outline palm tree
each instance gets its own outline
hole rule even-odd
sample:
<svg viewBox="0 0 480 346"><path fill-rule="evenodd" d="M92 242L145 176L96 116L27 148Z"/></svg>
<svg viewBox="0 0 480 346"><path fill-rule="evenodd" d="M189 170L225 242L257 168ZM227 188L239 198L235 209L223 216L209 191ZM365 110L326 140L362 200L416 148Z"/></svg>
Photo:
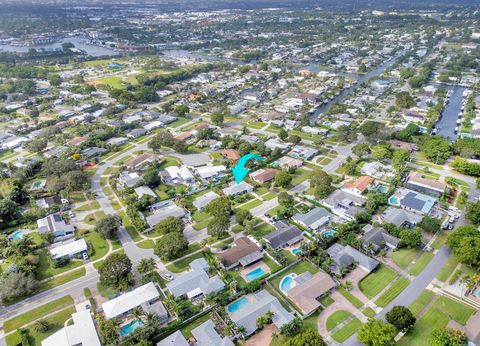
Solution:
<svg viewBox="0 0 480 346"><path fill-rule="evenodd" d="M138 308L135 308L132 312L133 317L137 320L141 320L143 316L143 310L141 308L137 307Z"/></svg>
<svg viewBox="0 0 480 346"><path fill-rule="evenodd" d="M156 270L156 263L154 259L152 258L144 258L142 259L141 259L137 266L137 269L140 274L147 274L152 272Z"/></svg>
<svg viewBox="0 0 480 346"><path fill-rule="evenodd" d="M35 322L33 327L36 332L43 333L49 330L49 326L48 322L44 319L40 319Z"/></svg>
<svg viewBox="0 0 480 346"><path fill-rule="evenodd" d="M10 242L9 246L6 250L6 256L8 257L12 256L13 257L23 257L30 253L34 245L35 245L32 239L29 235L25 235L25 236L18 240Z"/></svg>
<svg viewBox="0 0 480 346"><path fill-rule="evenodd" d="M160 323L159 317L156 314L152 313L146 313L145 316L145 321L146 321L145 325L149 327L155 327L159 325Z"/></svg>
<svg viewBox="0 0 480 346"><path fill-rule="evenodd" d="M470 281L470 276L466 274L464 275L460 278L460 282L462 285L462 297L464 293L463 290L463 289ZM467 293L466 291L465 294Z"/></svg>
<svg viewBox="0 0 480 346"><path fill-rule="evenodd" d="M351 290L353 286L352 282L347 280L343 286L345 289L345 290L349 291Z"/></svg>
<svg viewBox="0 0 480 346"><path fill-rule="evenodd" d="M268 311L265 315L266 320L267 318L268 323L272 323L273 318L274 316L274 312L270 311Z"/></svg>
<svg viewBox="0 0 480 346"><path fill-rule="evenodd" d="M246 332L246 328L244 326L240 325L241 326L237 326L237 329L236 327L238 333L240 334L243 339L245 335L244 335Z"/></svg>

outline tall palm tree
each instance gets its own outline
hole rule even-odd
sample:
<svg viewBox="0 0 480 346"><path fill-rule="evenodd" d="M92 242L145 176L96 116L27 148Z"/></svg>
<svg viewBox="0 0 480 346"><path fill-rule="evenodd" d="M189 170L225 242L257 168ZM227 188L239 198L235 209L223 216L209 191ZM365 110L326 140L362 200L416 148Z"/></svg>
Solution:
<svg viewBox="0 0 480 346"><path fill-rule="evenodd" d="M245 337L246 329L244 326L241 325L236 327L237 331L241 336L243 338Z"/></svg>
<svg viewBox="0 0 480 346"><path fill-rule="evenodd" d="M133 317L137 320L141 320L143 316L143 310L141 308L137 307L138 308L135 308L132 312Z"/></svg>
<svg viewBox="0 0 480 346"><path fill-rule="evenodd" d="M275 313L269 310L265 315L266 320L267 318L268 323L272 323L273 318L275 314L273 314Z"/></svg>
<svg viewBox="0 0 480 346"><path fill-rule="evenodd" d="M49 329L49 325L47 321L44 319L40 319L35 322L33 327L36 332L44 333L45 332Z"/></svg>
<svg viewBox="0 0 480 346"><path fill-rule="evenodd" d="M144 258L142 259L141 259L137 266L137 269L140 274L147 274L152 272L156 270L156 263L154 259L152 258Z"/></svg>

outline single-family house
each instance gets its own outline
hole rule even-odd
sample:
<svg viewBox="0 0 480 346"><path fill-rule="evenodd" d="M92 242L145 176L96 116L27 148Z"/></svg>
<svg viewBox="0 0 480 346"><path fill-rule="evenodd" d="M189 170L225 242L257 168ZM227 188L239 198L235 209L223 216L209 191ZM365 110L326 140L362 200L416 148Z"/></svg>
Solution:
<svg viewBox="0 0 480 346"><path fill-rule="evenodd" d="M194 135L190 132L187 131L183 132L182 132L176 135L174 138L179 141L186 141L192 138L193 136Z"/></svg>
<svg viewBox="0 0 480 346"><path fill-rule="evenodd" d="M342 268L348 268L354 264L356 264L365 271L369 273L377 267L380 263L376 260L368 256L357 250L349 245L343 246L337 243L327 249L326 252L333 261L333 264L330 268L333 272L340 275L342 271Z"/></svg>
<svg viewBox="0 0 480 346"><path fill-rule="evenodd" d="M284 221L279 221L274 224L276 230L264 236L263 238L267 244L269 244L272 248L277 249L292 245L297 243L303 240L303 232L294 225L288 223Z"/></svg>
<svg viewBox="0 0 480 346"><path fill-rule="evenodd" d="M101 345L90 310L81 310L72 314L72 324L67 325L41 341L42 346L101 346Z"/></svg>
<svg viewBox="0 0 480 346"><path fill-rule="evenodd" d="M118 184L122 187L132 187L136 185L137 183L141 181L142 178L143 177L136 172L132 172L124 171L119 174L118 180Z"/></svg>
<svg viewBox="0 0 480 346"><path fill-rule="evenodd" d="M209 268L207 261L203 258L199 258L190 263L190 271L178 276L173 280L166 284L166 288L175 298L185 296L189 299L193 299L223 290L225 285L218 275L210 276L208 272Z"/></svg>
<svg viewBox="0 0 480 346"><path fill-rule="evenodd" d="M147 313L155 313L159 318L162 323L168 320L168 313L163 305L162 301L160 299L160 295L154 283L150 282L145 284L119 296L107 301L102 304L102 308L106 318L109 319L126 316L135 308L140 307Z"/></svg>
<svg viewBox="0 0 480 346"><path fill-rule="evenodd" d="M40 208L47 208L51 207L55 205L61 206L68 203L68 200L63 199L56 195L55 196L51 196L39 199L35 201L36 205Z"/></svg>
<svg viewBox="0 0 480 346"><path fill-rule="evenodd" d="M278 300L278 299L265 290L262 290L239 299L246 299L247 303L242 309L236 310L233 312L229 311L230 304L227 308L228 313L229 312L231 320L237 325L245 328L245 335L251 335L256 331L258 327L256 322L259 317L263 316L269 311L273 312L273 316L272 321L275 326L280 329L284 325L289 323L294 319L294 315L285 309Z"/></svg>
<svg viewBox="0 0 480 346"><path fill-rule="evenodd" d="M81 151L81 154L87 158L91 158L99 156L107 152L108 150L104 148L94 147L88 147L90 148L86 148Z"/></svg>
<svg viewBox="0 0 480 346"><path fill-rule="evenodd" d="M193 205L200 211L204 209L208 204L209 203L217 198L219 198L219 195L216 193L212 191L210 191L205 194L199 197L193 201Z"/></svg>
<svg viewBox="0 0 480 346"><path fill-rule="evenodd" d="M283 150L281 151L288 149L290 145L289 143L285 143L281 141L277 138L271 138L265 142L265 146L268 148L273 150L276 149Z"/></svg>
<svg viewBox="0 0 480 346"><path fill-rule="evenodd" d="M292 149L288 154L288 156L290 156L294 158L299 158L304 160L308 160L317 155L318 151L317 149L312 148L300 145L295 145Z"/></svg>
<svg viewBox="0 0 480 346"><path fill-rule="evenodd" d="M178 206L172 201L164 201L153 204L150 209L153 213L145 218L150 227L153 227L162 220L166 218L171 216L181 218L185 217L187 214L184 209Z"/></svg>
<svg viewBox="0 0 480 346"><path fill-rule="evenodd" d="M144 196L150 196L154 198L157 198L157 196L151 188L147 186L138 186L140 187L136 187L134 190L138 197L138 199L140 199Z"/></svg>
<svg viewBox="0 0 480 346"><path fill-rule="evenodd" d="M242 182L238 184L234 182L227 187L223 189L222 190L225 195L230 196L234 196L253 191L253 186L249 184L244 181L242 181Z"/></svg>
<svg viewBox="0 0 480 346"><path fill-rule="evenodd" d="M84 238L76 240L53 244L49 250L50 254L54 260L59 260L65 258L72 258L81 253L87 252L88 248L86 242Z"/></svg>
<svg viewBox="0 0 480 346"><path fill-rule="evenodd" d="M254 172L250 174L250 177L256 182L260 184L273 180L279 171L275 169L271 168L266 168L268 169L261 169Z"/></svg>
<svg viewBox="0 0 480 346"><path fill-rule="evenodd" d="M88 137L84 136L77 136L67 141L67 144L75 147L79 146L88 140Z"/></svg>
<svg viewBox="0 0 480 346"><path fill-rule="evenodd" d="M215 323L210 319L190 331L195 341L194 345L199 346L211 346L215 345L222 346L234 346L233 342L227 337L220 336L216 329ZM191 344L186 340L181 331L177 331L166 338L157 343L157 346L191 346Z"/></svg>
<svg viewBox="0 0 480 346"><path fill-rule="evenodd" d="M423 124L424 123L426 119L426 115L415 111L413 110L407 110L403 112L402 111L401 115L406 122L411 123Z"/></svg>
<svg viewBox="0 0 480 346"><path fill-rule="evenodd" d="M156 129L160 128L164 126L164 123L159 120L155 120L150 122L149 122L143 125L143 128L147 131L152 131Z"/></svg>
<svg viewBox="0 0 480 346"><path fill-rule="evenodd" d="M240 156L237 150L233 149L222 149L220 153L224 159L228 159L230 162L235 163L240 159Z"/></svg>
<svg viewBox="0 0 480 346"><path fill-rule="evenodd" d="M219 253L218 255L222 258L222 262L223 266L227 269L231 269L240 265L244 267L256 262L262 259L264 254L262 248L258 246L251 240L247 237L240 237L234 241L234 245L229 249Z"/></svg>
<svg viewBox="0 0 480 346"><path fill-rule="evenodd" d="M395 250L401 240L391 235L384 229L380 227L374 227L368 224L363 228L364 234L365 235L361 238L365 247L370 246L373 253L378 253L382 249L388 249Z"/></svg>
<svg viewBox="0 0 480 346"><path fill-rule="evenodd" d="M362 176L351 182L344 182L341 189L346 192L349 193L360 196L367 191L369 187L372 183L374 179L368 176Z"/></svg>
<svg viewBox="0 0 480 346"><path fill-rule="evenodd" d="M339 216L348 220L353 220L355 216L365 210L361 208L365 203L366 199L363 197L358 195L354 195L341 190L335 190L331 195L322 201L322 204L331 209L334 214Z"/></svg>
<svg viewBox="0 0 480 346"><path fill-rule="evenodd" d="M160 172L161 177L165 184L173 184L171 185L180 184L192 184L196 181L194 177L187 166L183 165L184 166L172 166L165 168L165 170Z"/></svg>
<svg viewBox="0 0 480 346"><path fill-rule="evenodd" d="M179 329L177 331L163 339L155 345L160 346L191 346L189 342L187 342L187 341Z"/></svg>
<svg viewBox="0 0 480 346"><path fill-rule="evenodd" d="M137 129L133 129L126 134L127 137L133 139L139 138L140 137L146 135L148 131L146 129L142 128L135 128Z"/></svg>
<svg viewBox="0 0 480 346"><path fill-rule="evenodd" d="M124 137L114 137L109 139L105 142L109 145L116 146L120 146L128 142L128 138Z"/></svg>
<svg viewBox="0 0 480 346"><path fill-rule="evenodd" d="M360 170L362 174L366 176L373 177L372 178L386 181L395 178L395 172L394 168L390 165L381 163L377 161L372 162L365 162L365 163Z"/></svg>
<svg viewBox="0 0 480 346"><path fill-rule="evenodd" d="M321 271L314 274L307 271L293 278L294 283L292 288L288 290L287 294L290 299L305 315L309 315L321 307L319 299L333 290L338 284L327 274Z"/></svg>
<svg viewBox="0 0 480 346"><path fill-rule="evenodd" d="M219 165L215 166L204 166L195 168L195 172L201 179L209 181L210 180L217 180L222 177L225 176L227 169L224 165Z"/></svg>
<svg viewBox="0 0 480 346"><path fill-rule="evenodd" d="M53 233L54 237L54 241L59 241L68 239L74 237L75 226L66 223L63 219L60 214L56 214L51 214L41 219L37 220L37 225L39 233Z"/></svg>
<svg viewBox="0 0 480 346"><path fill-rule="evenodd" d="M325 209L320 207L316 207L311 210L305 214L299 213L294 214L292 218L293 221L306 228L313 231L317 230L327 225L330 221L333 215Z"/></svg>
<svg viewBox="0 0 480 346"><path fill-rule="evenodd" d="M392 224L398 227L403 227L411 229L415 227L419 223L420 223L423 217L422 216L412 212L390 206L380 215L380 219L385 223Z"/></svg>
<svg viewBox="0 0 480 346"><path fill-rule="evenodd" d="M419 148L418 144L412 143L396 140L390 140L389 143L390 144L394 147L398 149L402 149L406 150L411 153L419 150Z"/></svg>
<svg viewBox="0 0 480 346"><path fill-rule="evenodd" d="M140 169L145 166L146 166L151 163L155 162L159 160L157 156L148 153L144 153L131 159L126 162L125 161L125 165L128 169L133 170Z"/></svg>
<svg viewBox="0 0 480 346"><path fill-rule="evenodd" d="M288 156L284 156L277 160L276 164L283 169L288 170L292 168L299 168L303 165L303 161L301 159L293 158Z"/></svg>
<svg viewBox="0 0 480 346"><path fill-rule="evenodd" d="M419 192L435 196L439 196L443 194L446 188L446 184L440 181L436 181L422 177L422 174L417 172L412 171L409 174L404 183L404 186L409 189Z"/></svg>
<svg viewBox="0 0 480 346"><path fill-rule="evenodd" d="M400 200L400 204L401 208L423 215L429 214L433 207L437 202L438 200L430 196L412 191L410 191L404 196Z"/></svg>

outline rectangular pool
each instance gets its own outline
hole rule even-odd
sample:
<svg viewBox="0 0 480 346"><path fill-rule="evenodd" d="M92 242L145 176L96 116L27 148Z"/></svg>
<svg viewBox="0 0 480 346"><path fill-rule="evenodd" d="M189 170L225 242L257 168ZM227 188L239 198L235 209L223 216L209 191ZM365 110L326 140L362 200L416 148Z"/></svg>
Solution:
<svg viewBox="0 0 480 346"><path fill-rule="evenodd" d="M249 299L245 296L243 296L227 306L227 311L232 314L237 312L248 306L250 304Z"/></svg>
<svg viewBox="0 0 480 346"><path fill-rule="evenodd" d="M135 330L138 328L143 327L143 322L140 320L134 320L129 323L121 327L119 332L120 336L124 337L129 335L130 334Z"/></svg>
<svg viewBox="0 0 480 346"><path fill-rule="evenodd" d="M261 277L265 275L267 273L261 267L257 267L257 268L251 271L245 275L248 280L251 281L252 281Z"/></svg>

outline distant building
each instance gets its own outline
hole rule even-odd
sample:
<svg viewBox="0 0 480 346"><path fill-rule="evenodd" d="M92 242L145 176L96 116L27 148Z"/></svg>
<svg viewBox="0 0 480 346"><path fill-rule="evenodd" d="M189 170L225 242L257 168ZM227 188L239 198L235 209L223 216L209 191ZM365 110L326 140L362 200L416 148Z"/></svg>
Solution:
<svg viewBox="0 0 480 346"><path fill-rule="evenodd" d="M131 159L126 162L125 161L125 165L129 170L139 169L142 167L154 162L158 161L158 157L154 155L148 153L144 153Z"/></svg>
<svg viewBox="0 0 480 346"><path fill-rule="evenodd" d="M173 185L180 184L192 184L196 181L193 175L190 171L187 166L172 166L165 168L165 170L160 172L160 174L164 183Z"/></svg>
<svg viewBox="0 0 480 346"><path fill-rule="evenodd" d="M210 191L205 194L199 197L193 201L193 205L200 211L204 209L208 204L209 203L217 198L221 197L216 193L212 191Z"/></svg>

